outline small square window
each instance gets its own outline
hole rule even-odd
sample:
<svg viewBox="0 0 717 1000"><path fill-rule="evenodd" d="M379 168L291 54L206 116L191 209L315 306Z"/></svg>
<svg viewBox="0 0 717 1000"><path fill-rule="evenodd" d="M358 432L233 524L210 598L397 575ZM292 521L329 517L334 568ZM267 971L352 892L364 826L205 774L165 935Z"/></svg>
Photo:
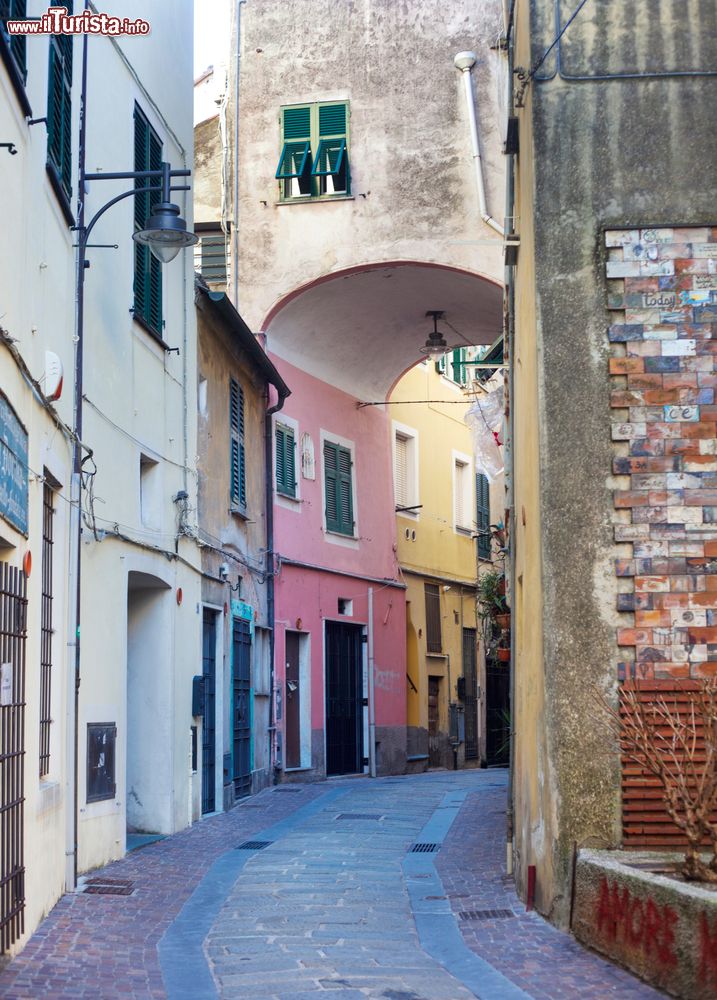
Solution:
<svg viewBox="0 0 717 1000"><path fill-rule="evenodd" d="M85 800L89 803L114 798L116 793L115 774L115 763L116 727L114 723L88 724L87 731L87 795Z"/></svg>

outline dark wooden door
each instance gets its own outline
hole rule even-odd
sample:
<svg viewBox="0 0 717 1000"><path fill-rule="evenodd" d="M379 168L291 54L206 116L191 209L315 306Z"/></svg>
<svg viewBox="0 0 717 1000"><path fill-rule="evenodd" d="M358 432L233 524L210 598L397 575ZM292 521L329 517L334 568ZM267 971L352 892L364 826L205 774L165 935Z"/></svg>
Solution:
<svg viewBox="0 0 717 1000"><path fill-rule="evenodd" d="M232 621L232 718L233 740L233 779L236 799L251 793L251 695L250 663L251 641L250 624L245 619L234 617Z"/></svg>
<svg viewBox="0 0 717 1000"><path fill-rule="evenodd" d="M203 650L202 669L204 680L204 707L202 729L202 814L215 811L216 749L216 613L205 608L203 618Z"/></svg>
<svg viewBox="0 0 717 1000"><path fill-rule="evenodd" d="M363 754L361 642L362 627L343 623L326 622L326 731L327 775L358 773L363 768Z"/></svg>
<svg viewBox="0 0 717 1000"><path fill-rule="evenodd" d="M286 631L285 726L286 768L297 768L301 766L300 734L300 717L301 701L300 678L300 634L293 631Z"/></svg>
<svg viewBox="0 0 717 1000"><path fill-rule="evenodd" d="M465 684L464 709L465 727L465 759L474 759L478 758L477 717L478 702L477 695L477 681L476 628L463 628L463 673Z"/></svg>
<svg viewBox="0 0 717 1000"><path fill-rule="evenodd" d="M428 682L428 725L429 747L429 766L438 766L442 764L439 734L440 730L440 678L429 675Z"/></svg>
<svg viewBox="0 0 717 1000"><path fill-rule="evenodd" d="M498 663L488 658L486 665L486 759L488 765L507 765L509 760L510 712L509 669L507 665Z"/></svg>

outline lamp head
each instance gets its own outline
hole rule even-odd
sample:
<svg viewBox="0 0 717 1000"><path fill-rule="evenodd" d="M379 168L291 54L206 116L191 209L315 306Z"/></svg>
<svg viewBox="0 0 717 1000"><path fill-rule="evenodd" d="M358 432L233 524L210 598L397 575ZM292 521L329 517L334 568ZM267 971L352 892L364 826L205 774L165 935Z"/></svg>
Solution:
<svg viewBox="0 0 717 1000"><path fill-rule="evenodd" d="M167 202L160 202L155 207L152 215L146 223L145 228L133 234L133 241L149 246L152 253L160 262L166 263L174 259L180 251L199 242L199 236L187 230L186 222L180 215L180 211L177 205Z"/></svg>
<svg viewBox="0 0 717 1000"><path fill-rule="evenodd" d="M443 316L443 311L435 310L427 311L426 316L432 317L434 326L425 343L420 349L421 353L429 356L438 357L444 355L449 350L448 345L443 336L437 328L437 320Z"/></svg>

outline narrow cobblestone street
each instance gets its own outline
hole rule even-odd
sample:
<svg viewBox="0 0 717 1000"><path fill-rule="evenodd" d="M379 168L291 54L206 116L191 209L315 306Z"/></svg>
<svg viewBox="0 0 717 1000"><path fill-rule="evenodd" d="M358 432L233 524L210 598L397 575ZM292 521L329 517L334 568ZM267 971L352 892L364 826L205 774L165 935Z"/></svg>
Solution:
<svg viewBox="0 0 717 1000"><path fill-rule="evenodd" d="M133 853L102 871L102 878L132 880L131 896L73 893L60 901L19 956L0 975L0 995L6 1000L161 998L201 1000L213 997L300 1000L326 993L334 1000L374 997L389 1000L506 1000L587 997L649 998L658 994L523 909L504 873L505 771L465 771L373 780L355 779L274 788L184 832ZM436 845L437 850L410 851L415 843ZM503 911L486 918L484 911Z"/></svg>

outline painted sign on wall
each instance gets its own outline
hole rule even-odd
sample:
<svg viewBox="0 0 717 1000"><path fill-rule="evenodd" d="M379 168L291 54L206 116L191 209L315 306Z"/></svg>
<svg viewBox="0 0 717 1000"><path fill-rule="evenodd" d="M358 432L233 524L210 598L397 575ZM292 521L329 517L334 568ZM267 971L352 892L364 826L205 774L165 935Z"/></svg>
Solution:
<svg viewBox="0 0 717 1000"><path fill-rule="evenodd" d="M21 532L27 535L28 527L28 436L6 398L0 393L0 515Z"/></svg>

